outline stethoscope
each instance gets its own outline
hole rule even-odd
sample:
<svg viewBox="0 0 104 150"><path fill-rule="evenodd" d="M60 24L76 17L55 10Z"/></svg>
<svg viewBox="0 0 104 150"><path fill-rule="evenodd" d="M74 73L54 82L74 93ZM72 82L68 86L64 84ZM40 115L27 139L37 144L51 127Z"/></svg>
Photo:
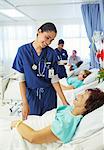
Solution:
<svg viewBox="0 0 104 150"><path fill-rule="evenodd" d="M36 71L37 69L38 73L37 76L40 77L45 77L45 73L44 75L46 67L47 67L49 66L46 66L51 64L51 62L48 62L46 55L47 57L47 49L44 57L44 60L43 69L41 69L41 65L42 59L40 59L37 65L34 63L34 59L35 61L33 50L30 48L32 59L33 64L32 65L32 70ZM50 68L48 68L48 69L49 69Z"/></svg>
<svg viewBox="0 0 104 150"><path fill-rule="evenodd" d="M62 60L62 56L60 55L58 55L58 59L59 61Z"/></svg>

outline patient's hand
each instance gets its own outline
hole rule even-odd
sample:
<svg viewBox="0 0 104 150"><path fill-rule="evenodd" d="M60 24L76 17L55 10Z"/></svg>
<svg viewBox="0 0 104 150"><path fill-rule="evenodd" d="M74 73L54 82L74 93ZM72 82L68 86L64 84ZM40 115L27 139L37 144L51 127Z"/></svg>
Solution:
<svg viewBox="0 0 104 150"><path fill-rule="evenodd" d="M15 128L18 121L17 119L16 121L12 121L11 124L11 129Z"/></svg>
<svg viewBox="0 0 104 150"><path fill-rule="evenodd" d="M62 101L63 105L71 105L66 101Z"/></svg>
<svg viewBox="0 0 104 150"><path fill-rule="evenodd" d="M65 91L65 87L67 87L61 84L60 85L63 91L64 89Z"/></svg>
<svg viewBox="0 0 104 150"><path fill-rule="evenodd" d="M68 90L75 89L74 86L71 85L65 86L61 84L60 87L61 85L62 90Z"/></svg>

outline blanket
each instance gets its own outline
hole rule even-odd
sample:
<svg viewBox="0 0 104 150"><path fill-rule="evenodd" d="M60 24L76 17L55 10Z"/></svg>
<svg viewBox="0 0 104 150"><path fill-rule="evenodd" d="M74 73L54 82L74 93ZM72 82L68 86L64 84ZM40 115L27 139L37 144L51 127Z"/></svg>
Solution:
<svg viewBox="0 0 104 150"><path fill-rule="evenodd" d="M96 116L96 114L96 113L101 116L102 115L98 114L102 112L104 107L103 106L96 111L89 114L90 116L84 116L86 117L84 121L84 118L83 118L79 127L79 128L74 137L70 143L64 144L61 142L60 141L54 142L50 144L32 144L22 138L15 128L12 131L10 128L11 122L12 120L16 120L19 118L17 117L12 116L4 117L0 117L0 150L64 150L103 150L104 146L103 136L104 130L104 125L102 121L102 124L100 119L100 125L93 126L94 128L95 129L91 128L89 132L89 130L85 132L84 123L85 125L85 120L89 119L89 117L91 118L91 114L93 117L95 113L94 121L95 119L95 117L100 118L101 120L101 118ZM49 125L50 125L53 120L54 116L55 118L56 109L53 110L48 112L47 112L42 116L29 116L25 123L32 127L33 129L37 130L45 127ZM86 129L89 129L89 125L87 123L88 128ZM99 123L99 120L98 121ZM91 127L91 124L90 125Z"/></svg>

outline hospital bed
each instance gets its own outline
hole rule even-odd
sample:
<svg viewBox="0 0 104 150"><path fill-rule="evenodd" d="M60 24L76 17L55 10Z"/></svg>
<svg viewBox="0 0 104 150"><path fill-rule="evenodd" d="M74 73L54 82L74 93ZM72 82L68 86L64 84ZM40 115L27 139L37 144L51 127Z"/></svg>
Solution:
<svg viewBox="0 0 104 150"><path fill-rule="evenodd" d="M9 81L4 92L4 95L3 102L7 103L5 102L9 101L20 101L21 99L20 90L19 89L18 74L14 73L15 74L11 74L8 78L9 78Z"/></svg>
<svg viewBox="0 0 104 150"><path fill-rule="evenodd" d="M8 77L2 78L3 82L2 84L3 88L2 92L3 94L3 103L9 102L12 101L20 101L21 99L20 91L19 89L18 74L15 73L13 74L8 75ZM91 75L88 76L84 81L85 85L89 84L89 87L91 83L94 82L94 84L95 84L96 76L97 78L98 69L93 70L95 69L93 69ZM66 80L65 78L64 78L60 80L60 83L65 85L66 83L67 85ZM7 81L9 82L6 82Z"/></svg>
<svg viewBox="0 0 104 150"><path fill-rule="evenodd" d="M12 74L7 75L3 74L0 74L0 102L2 105L4 97L4 93L9 82L9 79Z"/></svg>
<svg viewBox="0 0 104 150"><path fill-rule="evenodd" d="M16 72L12 71L8 74L6 74L2 73L0 77L0 105L5 107L6 109L7 107L7 111L9 108L9 114L14 115L21 113L21 97L19 87L18 77Z"/></svg>
<svg viewBox="0 0 104 150"><path fill-rule="evenodd" d="M80 71L85 70L89 70L90 68L90 63L88 61L84 61L79 67L74 70L70 71L69 70L69 66L65 65L67 76L78 75Z"/></svg>
<svg viewBox="0 0 104 150"><path fill-rule="evenodd" d="M0 150L104 150L104 105L99 108L86 115L81 121L81 122L71 142L70 142L66 144L62 144L61 142L57 142L50 144L32 144L22 139L15 129L12 132L10 129L10 121L18 118L14 116L10 117L0 117ZM35 116L30 116L28 120L24 122L26 123L35 129L40 129L47 125L48 125L52 122L52 118L53 118L55 113L55 109L50 112L46 112L41 118L39 116L33 117ZM103 90L104 90L104 82L101 83L97 84L98 85L94 87L97 87ZM51 113L51 116L48 115L48 113ZM6 145L5 143L6 140Z"/></svg>
<svg viewBox="0 0 104 150"><path fill-rule="evenodd" d="M10 73L9 75L2 78L2 96L1 100L2 98L2 103L5 104L9 104L9 108L11 113L11 115L15 115L19 113L21 112L21 98L18 79L18 73L17 75L14 71L11 75ZM74 90L66 91L64 91L65 97L66 95L67 100L71 100L77 91L79 92L86 88L91 87L95 87L98 82L99 81L95 81L97 74L98 70L96 69L97 70L93 70L93 74L89 75L90 76L86 78L84 82L85 82L85 85L81 87ZM66 81L66 79L62 79L61 78L60 83L64 84L68 84L64 81ZM58 97L58 106L59 104L60 106L61 102ZM17 112L18 110L18 113Z"/></svg>
<svg viewBox="0 0 104 150"><path fill-rule="evenodd" d="M65 96L67 100L67 101L71 102L71 101L75 96L76 94L80 93L89 88L94 88L96 85L97 87L98 81L97 77L98 73L99 70L97 69L93 69L89 71L93 72L92 73L84 79L83 84L84 82L84 85L78 88L70 90L63 90ZM67 78L64 78L59 81L61 85L62 83L64 86L68 86L66 79ZM59 106L61 102L59 96L58 98L59 102L58 100L58 104Z"/></svg>

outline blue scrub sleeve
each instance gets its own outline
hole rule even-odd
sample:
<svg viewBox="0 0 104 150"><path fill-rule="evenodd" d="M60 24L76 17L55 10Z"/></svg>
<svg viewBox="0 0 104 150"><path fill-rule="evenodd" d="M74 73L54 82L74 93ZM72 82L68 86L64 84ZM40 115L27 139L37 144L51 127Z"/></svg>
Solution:
<svg viewBox="0 0 104 150"><path fill-rule="evenodd" d="M59 138L63 143L67 143L70 142L76 131L78 125L82 117L82 115L75 116L68 112L63 115L57 115L57 113L54 121L53 121L51 126L51 130L55 136Z"/></svg>
<svg viewBox="0 0 104 150"><path fill-rule="evenodd" d="M53 66L55 73L54 71L55 75L58 74L58 60L55 50L54 53L52 63L52 68Z"/></svg>
<svg viewBox="0 0 104 150"><path fill-rule="evenodd" d="M20 73L24 73L23 62L23 58L21 53L21 49L19 48L15 58L13 64L12 68L20 72Z"/></svg>
<svg viewBox="0 0 104 150"><path fill-rule="evenodd" d="M65 51L66 59L68 59L68 56L67 51Z"/></svg>

